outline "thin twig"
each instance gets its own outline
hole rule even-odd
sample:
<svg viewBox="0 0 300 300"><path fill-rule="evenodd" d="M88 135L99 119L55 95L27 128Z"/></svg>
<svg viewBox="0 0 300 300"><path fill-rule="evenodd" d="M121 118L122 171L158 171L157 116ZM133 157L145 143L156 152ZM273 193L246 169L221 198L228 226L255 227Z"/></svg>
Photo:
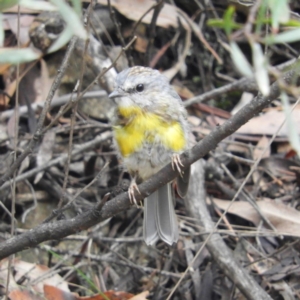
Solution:
<svg viewBox="0 0 300 300"><path fill-rule="evenodd" d="M116 20L116 15L114 9L112 8L111 1L109 0L107 0L110 14L110 16L112 20L115 25L117 31L117 35L121 42L122 47L125 48L127 47L121 31L120 25L117 19ZM132 66L134 65L133 58L129 55L128 57L126 51L125 53L127 58L129 62L129 65ZM130 47L132 44L133 43L130 43Z"/></svg>
<svg viewBox="0 0 300 300"><path fill-rule="evenodd" d="M91 186L93 185L95 181L97 181L109 164L109 162L106 162L106 163L103 167L93 179L90 183L86 185L81 189L72 197L68 203L54 212L53 211L52 215L47 218L43 223L45 223L50 222L53 218L61 216L63 212L70 208L75 200L79 197L81 193L82 193L86 190ZM104 203L101 201L101 205L103 203L103 205L107 200L107 195L105 195L104 198L105 199ZM97 209L101 208L100 205ZM63 192L65 192L64 189Z"/></svg>
<svg viewBox="0 0 300 300"><path fill-rule="evenodd" d="M210 51L213 56L218 62L219 64L223 64L223 61L213 48L210 45L206 40L203 34L199 29L197 25L190 19L188 15L178 8L176 8L177 12L185 19L190 27L194 33L206 48Z"/></svg>
<svg viewBox="0 0 300 300"><path fill-rule="evenodd" d="M69 220L62 220L40 225L29 231L16 237L10 239L0 244L0 259L29 247L33 247L44 241L54 239L60 239L68 235L76 233L80 230L84 230L129 208L130 204L128 193L124 192L107 202L103 207L100 213L94 213L94 210L89 210L76 217ZM217 146L219 142L234 132L277 98L281 91L277 81L271 87L269 96L258 95L253 101L242 108L233 116L223 124L214 128L209 135L205 137L191 149L184 152L180 157L182 164L187 167L202 157ZM160 187L173 180L179 173L173 169L170 163L157 173L146 181L139 185L139 189L140 193L136 193L135 198L139 201L151 194ZM283 79L289 84L293 82L299 69L295 68L283 74Z"/></svg>
<svg viewBox="0 0 300 300"><path fill-rule="evenodd" d="M277 233L277 229L275 227L264 215L260 208L257 204L255 200L251 194L245 189L243 189L240 194L249 202L249 204L253 206L253 207L257 212L265 223L273 230ZM240 186L240 184L239 184L231 173L223 163L221 163L221 167L234 184L236 188Z"/></svg>
<svg viewBox="0 0 300 300"><path fill-rule="evenodd" d="M252 36L252 32L253 24L254 24L256 20L255 16L257 12L257 11L261 5L262 0L256 0L252 6L251 7L249 11L249 12L246 24L245 23L244 30L245 34L248 38Z"/></svg>
<svg viewBox="0 0 300 300"><path fill-rule="evenodd" d="M62 188L62 198L61 196L57 207L59 208L61 207L63 202L64 202L64 195L66 191L67 183L69 175L69 171L71 160L71 154L73 142L73 135L75 122L77 109L78 105L78 101L75 101L75 103L72 110L70 127L68 144L67 151L67 159L64 165L64 178ZM75 89L76 90L77 88L77 83Z"/></svg>
<svg viewBox="0 0 300 300"><path fill-rule="evenodd" d="M153 46L155 37L156 29L156 24L159 14L163 7L164 1L165 0L161 0L159 1L157 0L157 3L154 7L153 9L154 9L150 25L149 32L148 44L147 46L145 58L145 65L148 66L151 60L153 53Z"/></svg>
<svg viewBox="0 0 300 300"><path fill-rule="evenodd" d="M246 183L252 175L255 170L256 170L259 163L267 150L273 142L278 133L284 124L286 120L284 120L280 125L277 130L273 135L268 144L261 153L258 159L257 159L238 190L234 196L231 202L223 213L222 216L224 216L229 210L231 206L235 201L244 188ZM214 234L222 219L221 217L220 217L217 223L212 227L211 223L207 225L209 228L213 228L210 233L205 240L203 244L200 248L191 264L187 267L181 279L177 283L172 292L167 299L171 299L170 298L183 279L185 277L197 258L203 250L204 246L208 244L212 241L214 245L217 238L211 239L213 232ZM252 282L252 277L250 277L246 280L241 280L237 282L240 284L240 288L247 294L249 299L271 299L267 294L259 297L257 297L259 290L255 293L251 294L251 291L254 292L254 290L249 290L248 286L244 284L251 279L252 285L253 288L255 282ZM236 264L235 261L231 260L232 265L227 264L230 270L225 268L228 272L234 272L226 275L230 276L231 275L235 277L237 276L241 276L241 272L239 272L239 275L235 273ZM224 263L223 257L215 256L215 258L222 259L222 265L225 267L227 265ZM294 109L300 101L299 97L297 101L294 105L292 109ZM218 251L218 245L213 249ZM224 253L228 252L224 247ZM243 274L243 276L247 276L247 274ZM229 253L225 254L229 256Z"/></svg>
<svg viewBox="0 0 300 300"><path fill-rule="evenodd" d="M15 105L14 126L15 126L14 131L14 140L13 138L14 146L13 144L14 152L13 154L14 158L14 163L17 158L19 126L19 95L20 73L20 63L17 63L16 72L16 96L15 101L16 101ZM15 181L17 174L16 168L13 173L12 191L11 210L11 216L12 214L11 223L11 237L13 237L15 232L15 225L17 225L14 220L16 209L15 205L16 203L16 181ZM5 299L8 299L10 279L12 262L13 258L14 257L10 256L8 262L8 267L6 280ZM21 46L20 41L20 7L18 4L17 33L17 47L19 50Z"/></svg>
<svg viewBox="0 0 300 300"><path fill-rule="evenodd" d="M60 106L72 101L72 97L73 93L69 93L71 94L65 94L65 95L54 98L51 103L51 107L53 107ZM107 92L103 90L98 90L96 91L91 91L87 92L83 95L82 95L81 99L94 98L101 98L107 95ZM10 109L0 113L0 121L3 121L11 117L14 112L14 109ZM45 102L44 100L43 102L33 103L32 102L31 107L34 112L38 110L44 106ZM24 115L28 113L28 109L27 105L24 105L19 107L19 112L20 116Z"/></svg>
<svg viewBox="0 0 300 300"><path fill-rule="evenodd" d="M73 140L73 136L74 128L76 120L76 115L78 106L79 96L82 87L83 77L85 70L86 66L86 62L84 58L86 55L89 43L89 39L90 38L86 39L85 44L83 55L83 59L81 61L80 74L78 82L76 85L74 90L77 91L77 98L73 106L71 117L71 122L70 126L69 139L68 148L67 152L68 158L65 164L64 176L63 187L62 185L63 196L65 193L66 189L69 175L69 171L71 160L71 155ZM89 20L92 9L92 4L91 2L84 16L84 20L87 20L86 30L89 34L90 29L89 24ZM61 207L64 200L62 196L58 204L58 208L60 208Z"/></svg>
<svg viewBox="0 0 300 300"><path fill-rule="evenodd" d="M172 296L190 270L192 269L201 252L203 251L204 247L208 248L214 260L218 263L222 270L237 286L247 299L251 300L255 300L259 299L264 300L271 300L271 298L258 284L250 274L237 263L232 253L228 248L220 235L216 234L217 225L221 222L222 218L220 218L216 225L213 224L205 202L205 196L203 197L203 184L198 182L203 182L204 174L203 164L200 159L192 168L191 185L193 188L188 191L189 195L186 199L186 205L193 217L198 219L202 226L204 226L205 230L210 231L209 235L205 238L202 238L204 241L200 248L197 252L193 259L189 264L179 281L178 281L170 294L168 295L167 300L171 299ZM199 194L202 195L200 202L199 200Z"/></svg>
<svg viewBox="0 0 300 300"><path fill-rule="evenodd" d="M67 51L63 60L62 65L58 72L50 90L44 106L39 118L35 133L29 144L22 153L16 160L11 167L0 179L0 187L4 186L3 185L9 178L17 169L24 159L31 153L38 142L41 138L42 134L41 133L45 118L48 111L51 105L52 100L55 92L58 88L68 65L68 62L73 51L78 38L75 35L71 40Z"/></svg>
<svg viewBox="0 0 300 300"><path fill-rule="evenodd" d="M67 156L68 155L64 154L56 158L51 160L45 164L37 167L17 176L15 181L18 182L29 178L33 176L39 172L44 170L50 167L58 164L63 163L67 160ZM90 149L99 145L105 141L113 136L110 132L104 132L93 140L79 146L75 148L72 152L72 156L78 155L79 154ZM7 181L0 187L0 191L6 188L10 185L11 181Z"/></svg>
<svg viewBox="0 0 300 300"><path fill-rule="evenodd" d="M14 171L28 155L32 152L34 147L40 139L43 132L42 128L45 117L48 110L51 105L51 101L53 97L54 93L58 88L62 78L62 74L64 74L66 68L71 54L75 46L77 39L76 37L73 37L69 45L68 50L64 58L61 69L53 83L51 89L47 98L41 114L39 120L36 131L32 139L29 144L11 167L9 171L4 174L0 179L0 191L5 187L9 186L9 182L6 182ZM110 66L102 71L94 80L78 97L79 100L94 84L100 78L105 74L112 68L113 68L123 53L133 44L136 39L136 35L120 52L116 59L112 62ZM32 176L32 170L16 178L16 180L23 180ZM35 168L33 174L35 171L40 168ZM41 167L45 169L45 165Z"/></svg>
<svg viewBox="0 0 300 300"><path fill-rule="evenodd" d="M117 62L123 54L124 53L128 50L135 41L137 38L135 35L126 46L122 48L122 49L118 55L115 59L110 65L108 68L103 69L103 71L99 73L99 74L88 86L79 96L80 99L87 91L91 89L98 80L111 69L115 66Z"/></svg>
<svg viewBox="0 0 300 300"><path fill-rule="evenodd" d="M256 83L254 79L242 78L241 79L223 86L207 92L198 96L196 96L184 102L184 106L189 106L193 104L198 103L205 102L213 98L232 91L239 90L245 92L253 92L253 93L258 91L258 88ZM293 59L289 61L276 66L273 70L279 71L277 70L282 71L286 68L291 68L292 64L296 63L296 59Z"/></svg>
<svg viewBox="0 0 300 300"><path fill-rule="evenodd" d="M175 278L180 278L180 274L166 271L149 267L145 267L140 265L138 265L130 261L124 262L120 260L105 258L102 256L91 254L79 254L73 251L68 251L68 255L71 255L75 257L87 258L98 262L103 262L103 261L117 264L131 268L132 268L145 272L152 274L150 273L156 273L165 276ZM56 253L61 254L65 254L65 252L61 250L56 248L52 248L48 246L44 245L43 247L47 250L51 250Z"/></svg>
<svg viewBox="0 0 300 300"><path fill-rule="evenodd" d="M29 188L31 192L33 200L33 205L31 206L27 209L26 209L22 215L22 223L25 223L27 215L37 207L37 201L36 192L33 187L31 183L27 180L25 180L25 182Z"/></svg>
<svg viewBox="0 0 300 300"><path fill-rule="evenodd" d="M103 68L103 69L95 78L85 89L85 90L81 92L73 102L76 102L83 98L86 93L93 87L95 83L97 83L99 79L103 77L108 71L114 67L122 55L124 53L129 49L136 39L138 37L134 36L128 44L123 48L122 49L119 54L114 61L110 64L108 68ZM52 126L56 121L61 116L69 110L72 104L71 100L70 102L66 103L63 107L62 106L54 119L45 129L46 130Z"/></svg>
<svg viewBox="0 0 300 300"><path fill-rule="evenodd" d="M217 97L225 93L236 90L241 90L251 92L257 92L257 86L254 80L246 78L242 78L234 82L221 87L210 91L198 96L196 96L186 101L184 101L184 106L189 106L196 103L199 103L207 101L215 97Z"/></svg>

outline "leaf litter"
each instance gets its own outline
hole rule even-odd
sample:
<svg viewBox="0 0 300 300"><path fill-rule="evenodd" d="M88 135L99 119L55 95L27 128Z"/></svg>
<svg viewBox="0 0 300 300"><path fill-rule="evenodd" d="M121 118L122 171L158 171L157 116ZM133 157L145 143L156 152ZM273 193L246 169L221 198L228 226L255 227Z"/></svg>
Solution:
<svg viewBox="0 0 300 300"><path fill-rule="evenodd" d="M299 213L299 163L288 140L289 126L284 126L277 132L279 125L286 117L281 104L276 102L221 142L215 150L206 155L206 181L207 201L212 218L215 222L221 212L228 209L227 220L220 223L218 231L244 267L254 272L258 282L275 299L299 299ZM93 12L97 22L92 26L100 40L91 40L91 47L87 52L79 42L53 103L67 95L64 104L69 108L62 112L63 103L50 106L46 114L43 129L50 125L40 141L20 166L16 175L25 177L17 182L16 199L17 236L33 228L49 217L59 203L72 203L68 209L58 216L62 219L70 219L90 209L109 192L114 195L127 190L129 179L117 156L110 137L101 142L86 146L98 136L109 131L113 108L102 89L109 91L116 69L103 80L92 85L94 96L80 101L74 110L77 92L75 87L81 75L80 70L84 69L83 90L90 84L92 79L115 59L109 55L115 52L108 41L120 44L114 22L98 25L103 20L109 20L110 11L106 1L98 1L103 5ZM165 299L202 245L202 229L197 220L190 218L182 200L177 198L176 212L179 218L181 233L180 240L175 248L169 248L160 241L155 248L147 247L142 240L142 211L131 208L89 229L57 241L49 241L34 248L19 253L10 266L9 299ZM129 38L138 21L139 43L128 53L137 65L142 63L152 37L155 57L151 63L156 68L176 78L171 82L182 99L189 99L242 76L232 65L207 63L215 57L209 46L225 61L230 59L230 54L220 51L215 37L224 38L219 28L214 31L201 20L202 11L195 5L193 13L187 5L175 6L166 2L156 21L156 37L148 36L153 12L141 17L156 1L110 1L121 26L120 32ZM15 116L0 118L3 131L0 147L3 164L2 175L11 168L10 154L14 147L16 123L19 130L17 149L19 156L33 138L32 119L36 121L44 103L56 72L60 67L65 48L32 63L35 77L29 73L30 63L22 65L21 74L26 83L23 93L29 98L29 103L21 102L19 119ZM174 299L221 299L221 295L234 295L232 299L244 299L239 292L212 259L206 247L193 265L194 271L186 277L176 291ZM244 106L243 89L236 92L222 93L205 102L188 107L190 125L194 140L199 141L216 127L230 118L232 108ZM4 95L0 94L1 110L3 114L14 107L17 78L15 66L9 65L0 66ZM20 42L25 45L29 36L36 46L45 39L43 35L40 41L32 26L29 33L30 22L35 20L39 12L27 10L22 16ZM255 45L260 57L254 59L256 79L262 92L269 94L268 75L263 65L263 54L259 44ZM16 24L11 19L5 19L6 45L15 48ZM253 164L262 155L262 159L235 203L231 200ZM9 218L4 209L1 213L1 234L2 244L9 236ZM285 53L272 52L270 60L287 61L293 54L294 46L288 46ZM55 17L49 15L37 21L46 22L51 34L56 34ZM2 203L10 208L12 196L10 188L1 190ZM0 263L2 288L6 285L8 261L4 260ZM297 105L292 114L297 128L299 109ZM128 60L123 57L118 65L128 65ZM244 57L251 61L251 52L243 52ZM261 220L261 214L269 221L273 228ZM83 68L80 62L82 56L87 62ZM73 144L69 145L70 132L73 136ZM244 12L237 10L238 17L242 18ZM277 134L275 140L270 144L272 134ZM209 14L202 17L208 19L215 16ZM243 49L239 42L235 43L239 50ZM35 200L39 204L30 211ZM203 44L203 29L207 43ZM187 34L193 37L187 44ZM251 205L249 198L255 201L256 206ZM22 216L28 211L23 225ZM35 106L31 116L28 109ZM70 165L66 176L66 164ZM100 172L100 178L93 178ZM247 74L252 72L249 66Z"/></svg>

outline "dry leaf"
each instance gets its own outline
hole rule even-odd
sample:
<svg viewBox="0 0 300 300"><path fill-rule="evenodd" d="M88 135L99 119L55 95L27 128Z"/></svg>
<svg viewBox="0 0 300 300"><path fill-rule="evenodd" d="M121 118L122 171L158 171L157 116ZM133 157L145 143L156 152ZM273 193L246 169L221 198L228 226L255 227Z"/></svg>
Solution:
<svg viewBox="0 0 300 300"><path fill-rule="evenodd" d="M300 212L293 208L269 199L264 199L264 200L256 202L262 213L271 223L277 230L279 234L300 237L300 233L299 229L300 225ZM257 212L249 202L240 201L238 202L234 202L229 209L228 212L239 216L253 223L258 226L261 220L261 218ZM214 199L213 201L217 206L225 211L230 204L232 202L218 199Z"/></svg>
<svg viewBox="0 0 300 300"><path fill-rule="evenodd" d="M14 14L10 15L6 14L5 16L4 14L4 20L6 20L6 22L10 30L17 36L18 32L18 23L19 21L20 23L20 29L18 39L20 41L21 45L26 45L30 42L28 31L29 33L29 28L31 24L35 18L35 16L25 15L21 15L18 22L18 14Z"/></svg>
<svg viewBox="0 0 300 300"><path fill-rule="evenodd" d="M81 297L72 293L60 290L60 289L50 285L45 285L44 288L44 293L47 300L108 300L106 299L113 300L127 300L132 299L134 295L126 292L120 291L113 291L111 290L91 296ZM146 300L145 296L142 298L136 298L136 300Z"/></svg>
<svg viewBox="0 0 300 300"><path fill-rule="evenodd" d="M51 285L46 285L45 283L44 288L44 293L45 299L50 300L76 300L81 299L77 296L76 296L70 292L64 291L58 288Z"/></svg>
<svg viewBox="0 0 300 300"><path fill-rule="evenodd" d="M269 110L269 111L257 117L253 118L236 131L239 133L244 134L261 135L272 135L276 133L281 123L285 120L286 116L283 111L273 110ZM297 128L300 128L300 106L298 105L294 110L292 114L294 118ZM282 136L287 137L288 135L288 129L286 124L279 130L278 136Z"/></svg>
<svg viewBox="0 0 300 300"><path fill-rule="evenodd" d="M264 168L268 170L273 176L278 178L282 180L291 181L296 179L295 171L293 169L294 167L299 168L300 166L296 161L290 160L289 159L272 156L261 160L259 166Z"/></svg>
<svg viewBox="0 0 300 300"><path fill-rule="evenodd" d="M121 13L129 19L134 21L138 21L147 10L153 6L157 4L157 2L153 0L111 0L111 5ZM177 28L179 24L177 19L179 19L182 26L187 29L189 27L186 21L182 16L178 14L176 7L166 3L164 3L163 7L159 14L156 25L165 28L171 27ZM150 24L152 19L153 11L152 9L142 20L143 23ZM98 0L98 4L99 3L103 5L107 5L107 0Z"/></svg>
<svg viewBox="0 0 300 300"><path fill-rule="evenodd" d="M52 80L50 78L49 72L47 64L44 59L41 59L40 62L40 66L41 70L40 75L40 81L36 84L40 84L40 88L39 90L40 92L39 97L33 102L43 102L45 101L50 89L52 84Z"/></svg>
<svg viewBox="0 0 300 300"><path fill-rule="evenodd" d="M31 291L29 291L23 290L25 291L19 290L14 290L9 293L9 299L12 300L41 300L45 299L44 297L37 294L35 294Z"/></svg>
<svg viewBox="0 0 300 300"><path fill-rule="evenodd" d="M135 297L130 298L130 300L146 300L149 294L149 292L147 291L145 291L139 294L134 296Z"/></svg>
<svg viewBox="0 0 300 300"><path fill-rule="evenodd" d="M54 131L48 131L45 135L39 149L36 160L37 166L40 166L45 164L51 160L55 143L55 137L56 135ZM34 184L37 184L42 177L45 171L41 171L36 175L34 180Z"/></svg>
<svg viewBox="0 0 300 300"><path fill-rule="evenodd" d="M237 143L232 143L228 145L226 149L228 153L229 152L239 153L241 154L245 156L245 157L249 157L251 155L249 147L247 144Z"/></svg>
<svg viewBox="0 0 300 300"><path fill-rule="evenodd" d="M14 272L13 276L11 275L9 288L7 289L10 291L15 290L20 287L15 283L24 276L26 279L24 285L34 281L38 280L37 283L30 285L30 290L40 293L43 293L43 288L44 284L50 284L54 286L59 286L60 290L69 291L68 284L64 281L62 277L57 274L50 274L50 270L47 266L30 263L16 259L13 262L13 267L14 265L13 272ZM6 259L0 262L0 278L1 281L5 286L7 278L7 274L8 260Z"/></svg>
<svg viewBox="0 0 300 300"><path fill-rule="evenodd" d="M30 163L30 158L27 156L22 162L20 166L18 171L18 175L22 174L23 172L24 171L29 167Z"/></svg>
<svg viewBox="0 0 300 300"><path fill-rule="evenodd" d="M255 161L260 158L266 158L270 156L270 150L271 152L269 145L269 140L266 136L262 136L258 143L257 144L253 152L253 160L255 160ZM268 148L266 152L265 149L265 148Z"/></svg>
<svg viewBox="0 0 300 300"><path fill-rule="evenodd" d="M148 40L145 38L139 36L138 35L134 45L134 49L139 52L142 53L146 53L148 45Z"/></svg>
<svg viewBox="0 0 300 300"><path fill-rule="evenodd" d="M7 123L7 132L9 139L11 147L14 148L15 142L15 131L17 119L16 111L14 111L14 112L10 118L9 119ZM18 127L18 124L17 125Z"/></svg>

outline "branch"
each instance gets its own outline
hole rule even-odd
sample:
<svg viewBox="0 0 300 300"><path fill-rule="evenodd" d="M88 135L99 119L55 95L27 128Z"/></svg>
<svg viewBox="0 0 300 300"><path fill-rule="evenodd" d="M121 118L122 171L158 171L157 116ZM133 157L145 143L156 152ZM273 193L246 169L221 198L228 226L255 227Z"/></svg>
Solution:
<svg viewBox="0 0 300 300"><path fill-rule="evenodd" d="M34 247L42 242L55 239L61 239L69 235L88 228L129 208L130 204L128 193L122 193L106 203L99 212L98 206L74 218L67 220L58 221L51 223L43 224L19 236L9 239L0 245L0 260L12 254L30 247ZM215 128L209 135L204 138L191 149L185 152L181 156L181 162L187 167L215 148L219 142L236 131L240 127L261 111L280 95L280 91L277 81L271 87L271 92L268 97L258 96L250 103L242 108L242 109L222 125ZM139 185L140 194L137 192L135 196L138 202L148 196L157 189L174 179L179 174L173 170L170 163L156 174L146 181ZM298 67L293 70L289 71L284 74L282 79L287 83L291 83L299 73Z"/></svg>
<svg viewBox="0 0 300 300"><path fill-rule="evenodd" d="M15 178L15 182L19 182L30 178L37 174L39 172L58 164L62 164L66 162L67 160L67 154L64 153L59 156L40 166L38 166L34 168L19 175ZM111 132L105 131L102 134L98 135L92 140L80 145L76 146L74 150L72 151L71 156L75 156L83 152L96 147L101 144L106 140L111 138L112 136ZM0 192L11 185L12 181L13 180L8 180L1 186L0 187Z"/></svg>
<svg viewBox="0 0 300 300"><path fill-rule="evenodd" d="M212 90L184 101L184 106L186 107L191 105L197 103L205 102L213 98L218 97L224 94L229 92L238 90L240 91L252 93L256 93L258 92L258 88L256 83L254 79L244 77L234 82ZM274 66L274 71L278 70L279 71L287 71L287 68L292 68L296 67L297 61L296 59L292 59L287 62L276 66L275 68Z"/></svg>
<svg viewBox="0 0 300 300"><path fill-rule="evenodd" d="M205 191L203 184L205 175L204 174L204 165L202 161L199 161L194 164L191 170L191 179L188 197L186 197L185 203L191 217L199 221L200 225L204 228L204 231L211 233L207 236L201 236L204 243L208 249L213 259L238 288L248 300L254 300L258 299L265 300L271 300L271 298L259 285L253 278L236 260L231 250L226 245L220 234L215 231L214 224L206 205L206 196L203 197L203 191ZM184 277L193 266L196 260L203 248L201 247L195 256L194 259L175 286L179 286ZM171 291L174 292L176 287ZM168 299L173 295L171 294Z"/></svg>
<svg viewBox="0 0 300 300"><path fill-rule="evenodd" d="M31 153L32 153L34 148L37 144L41 138L42 134L42 129L45 119L47 113L51 105L52 100L56 91L60 85L62 79L68 66L69 60L77 42L78 39L75 35L71 40L68 47L67 51L63 59L61 67L57 72L57 74L53 82L41 113L39 119L34 135L27 147L26 147L22 153L16 160L6 173L0 178L0 186L2 186L11 176L19 166L26 157Z"/></svg>

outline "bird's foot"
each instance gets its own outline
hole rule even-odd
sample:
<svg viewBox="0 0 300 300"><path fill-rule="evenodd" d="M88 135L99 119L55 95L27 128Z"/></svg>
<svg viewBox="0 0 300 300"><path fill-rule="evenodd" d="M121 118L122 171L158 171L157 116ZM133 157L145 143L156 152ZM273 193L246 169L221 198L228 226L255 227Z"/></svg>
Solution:
<svg viewBox="0 0 300 300"><path fill-rule="evenodd" d="M136 183L135 179L132 179L132 180L128 189L128 193L130 202L131 204L137 206L135 207L140 208L141 206L142 205L138 205L138 203L135 197L135 191L137 191L140 195L140 192L137 184Z"/></svg>
<svg viewBox="0 0 300 300"><path fill-rule="evenodd" d="M176 153L172 155L172 162L171 160L172 167L174 171L177 170L182 178L183 175L183 172L182 167L184 166L181 161L180 159L180 155Z"/></svg>

